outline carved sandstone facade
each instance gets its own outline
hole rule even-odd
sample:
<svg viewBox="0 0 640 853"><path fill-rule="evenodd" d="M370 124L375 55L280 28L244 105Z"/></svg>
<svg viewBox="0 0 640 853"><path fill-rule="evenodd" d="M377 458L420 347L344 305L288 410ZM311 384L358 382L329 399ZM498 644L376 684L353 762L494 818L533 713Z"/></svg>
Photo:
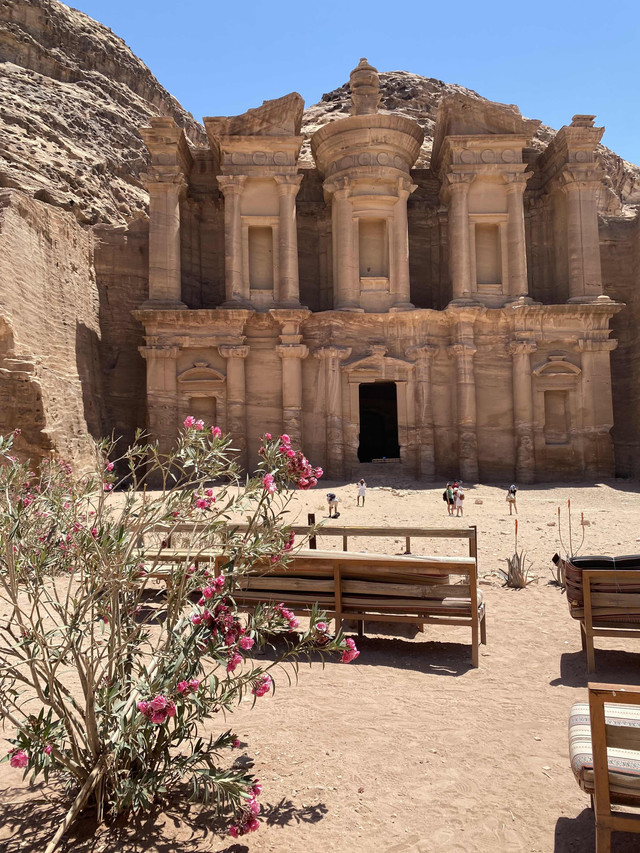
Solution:
<svg viewBox="0 0 640 853"><path fill-rule="evenodd" d="M245 465L251 465L259 433L285 431L334 479L358 476L363 464L384 458L398 460L402 473L424 478L458 475L469 481L502 478L522 482L613 475L610 319L622 307L603 294L596 204L600 177L596 148L603 131L590 116L575 116L540 155L530 144L539 122L524 120L517 109L456 94L443 98L439 107L430 169L414 169L423 139L422 129L409 118L379 112L378 72L363 59L351 75L352 115L325 125L310 139L315 168L300 167L302 99L294 93L237 117L205 119L209 147L193 147L171 118L157 117L142 132L150 154L149 296L134 315L144 324L149 429L165 448L170 446L185 415L193 414L232 432Z"/></svg>

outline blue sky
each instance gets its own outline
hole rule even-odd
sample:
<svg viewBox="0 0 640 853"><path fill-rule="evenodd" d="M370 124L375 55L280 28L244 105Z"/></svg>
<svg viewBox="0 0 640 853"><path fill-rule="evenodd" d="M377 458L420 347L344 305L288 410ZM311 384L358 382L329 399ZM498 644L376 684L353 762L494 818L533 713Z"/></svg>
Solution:
<svg viewBox="0 0 640 853"><path fill-rule="evenodd" d="M577 113L597 114L597 124L607 126L603 143L625 158L640 165L640 105L639 88L640 4L635 0L569 2L541 0L536 4L499 0L432 4L410 0L383 3L378 0L331 0L304 3L287 0L276 2L201 0L75 0L74 6L114 30L148 66L158 79L199 121L203 115L232 115L293 90L300 92L308 106L344 81L363 55L381 71L403 70L465 86L492 100L518 104L523 114L559 129Z"/></svg>

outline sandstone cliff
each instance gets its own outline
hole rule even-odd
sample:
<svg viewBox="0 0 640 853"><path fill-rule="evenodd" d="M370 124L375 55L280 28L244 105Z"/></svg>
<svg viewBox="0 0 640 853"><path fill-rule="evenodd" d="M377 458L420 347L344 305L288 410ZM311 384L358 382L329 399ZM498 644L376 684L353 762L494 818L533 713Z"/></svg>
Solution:
<svg viewBox="0 0 640 853"><path fill-rule="evenodd" d="M124 222L146 212L147 196L140 176L146 169L145 149L137 129L153 114L171 115L194 143L204 143L204 129L163 89L147 68L111 30L55 0L0 0L0 187L16 187L41 200L72 210L81 222Z"/></svg>

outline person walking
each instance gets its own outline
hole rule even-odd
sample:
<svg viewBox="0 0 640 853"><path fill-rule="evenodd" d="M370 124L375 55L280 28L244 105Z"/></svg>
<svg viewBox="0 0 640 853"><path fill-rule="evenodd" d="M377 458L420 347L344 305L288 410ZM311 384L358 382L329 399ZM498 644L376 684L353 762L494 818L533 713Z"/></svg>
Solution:
<svg viewBox="0 0 640 853"><path fill-rule="evenodd" d="M329 512L328 517L331 518L332 516L332 509L333 511L333 517L336 518L339 516L338 509L338 505L339 499L335 493L329 492L331 493L327 493L327 499Z"/></svg>
<svg viewBox="0 0 640 853"><path fill-rule="evenodd" d="M512 515L514 508L516 516L518 514L516 498L517 488L515 484L511 484L508 491L506 496L506 500L509 506L510 515Z"/></svg>
<svg viewBox="0 0 640 853"><path fill-rule="evenodd" d="M357 486L358 491L357 492L357 506L360 506L360 500L362 500L362 504L363 508L365 504L366 488L366 482L361 478Z"/></svg>
<svg viewBox="0 0 640 853"><path fill-rule="evenodd" d="M455 501L456 517L463 516L465 494L462 486L462 482L460 481L457 486L457 490L455 494Z"/></svg>

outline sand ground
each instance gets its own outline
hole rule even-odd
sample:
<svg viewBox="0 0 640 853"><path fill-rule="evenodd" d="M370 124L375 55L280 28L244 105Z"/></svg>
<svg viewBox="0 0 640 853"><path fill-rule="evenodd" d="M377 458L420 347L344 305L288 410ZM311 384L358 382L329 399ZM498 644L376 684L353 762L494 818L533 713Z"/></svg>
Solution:
<svg viewBox="0 0 640 853"><path fill-rule="evenodd" d="M326 517L325 493L331 488L341 499L339 525L478 526L480 576L487 607L488 646L482 648L479 669L470 668L470 631L460 627L426 626L425 634L404 631L405 636L369 635L358 643L362 653L354 664L302 667L297 685L290 687L284 675L278 679L276 693L260 699L254 711L245 703L230 720L263 783L264 822L259 832L236 841L220 835L202 810L178 805L138 823L108 832L85 823L76 826L60 850L113 853L215 851L229 853L517 853L590 853L595 849L593 816L570 771L566 729L570 705L586 696L587 672L577 624L569 617L565 596L551 583L551 555L559 548L557 507L561 505L565 543L567 499L572 504L574 548L586 533L581 553L640 553L640 484L616 479L595 485L534 486L518 492L519 547L527 551L536 580L525 590L504 589L496 572L514 550L514 517L510 518L502 485L468 488L464 518L449 518L441 497L443 486L420 488L410 482L394 482L388 472L369 484L365 508L357 508L354 484L323 483L322 489L296 495L297 522L304 523L309 510ZM4 764L0 778L0 852L43 851L63 813L58 791L43 785L30 790L19 772ZM640 642L599 640L596 681L640 684ZM405 542L397 540L357 540L352 549L401 553ZM462 543L414 542L413 553L461 553ZM640 850L640 836L616 835L613 850L620 853ZM323 541L322 547L341 547L340 539Z"/></svg>

